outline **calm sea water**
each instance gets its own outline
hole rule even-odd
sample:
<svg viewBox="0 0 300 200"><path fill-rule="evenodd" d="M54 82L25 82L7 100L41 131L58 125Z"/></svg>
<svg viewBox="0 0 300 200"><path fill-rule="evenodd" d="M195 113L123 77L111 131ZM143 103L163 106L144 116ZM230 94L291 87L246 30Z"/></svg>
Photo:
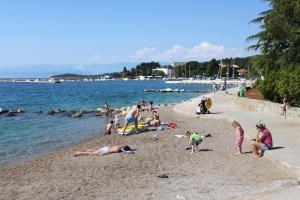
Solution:
<svg viewBox="0 0 300 200"><path fill-rule="evenodd" d="M110 119L103 117L98 117L86 116L80 119L67 117L60 115L47 115L46 112L54 108L61 108L65 110L82 109L94 109L98 107L102 107L104 101L107 101L111 107L119 107L130 106L139 102L142 98L147 102L152 101L156 104L180 102L199 95L196 93L145 93L142 89L154 89L173 88L195 90L208 90L212 87L208 85L170 85L166 84L162 81L108 81L104 82L76 82L56 84L20 83L0 83L0 107L13 110L20 108L25 108L27 112L14 117L0 116L0 165L12 164L18 161L31 158L49 152L66 145L77 143L102 133L104 124ZM38 113L42 109L42 114Z"/></svg>

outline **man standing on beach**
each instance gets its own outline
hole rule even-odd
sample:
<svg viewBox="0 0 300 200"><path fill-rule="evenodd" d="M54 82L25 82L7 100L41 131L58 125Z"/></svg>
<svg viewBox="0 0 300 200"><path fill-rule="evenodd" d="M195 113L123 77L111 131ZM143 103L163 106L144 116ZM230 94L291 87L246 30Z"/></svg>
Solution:
<svg viewBox="0 0 300 200"><path fill-rule="evenodd" d="M107 102L104 102L104 106L105 114L107 117L109 113L109 106Z"/></svg>
<svg viewBox="0 0 300 200"><path fill-rule="evenodd" d="M138 128L138 117L140 113L141 106L139 105L137 105L137 106L133 108L126 114L125 119L125 126L122 134L123 136L127 128L129 123L134 123L135 125L135 131L137 134Z"/></svg>

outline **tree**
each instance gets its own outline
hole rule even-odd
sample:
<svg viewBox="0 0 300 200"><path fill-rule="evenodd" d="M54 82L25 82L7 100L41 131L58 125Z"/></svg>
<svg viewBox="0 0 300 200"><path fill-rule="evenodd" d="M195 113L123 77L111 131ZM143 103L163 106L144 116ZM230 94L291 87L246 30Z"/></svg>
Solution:
<svg viewBox="0 0 300 200"><path fill-rule="evenodd" d="M126 67L123 67L122 76L121 74L122 78L128 78L130 76L129 72Z"/></svg>
<svg viewBox="0 0 300 200"><path fill-rule="evenodd" d="M164 72L159 70L155 70L153 73L154 76L160 76L165 77L165 73Z"/></svg>
<svg viewBox="0 0 300 200"><path fill-rule="evenodd" d="M250 46L249 49L253 49L257 50L259 49L262 54L254 59L254 67L264 75L265 79L260 81L257 85L266 98L268 98L274 101L280 101L284 98L288 98L290 103L296 104L300 105L298 87L293 83L299 83L300 75L299 77L300 57L300 0L267 0L270 4L271 9L267 11L260 13L258 18L251 21L253 23L260 23L262 31L252 36L248 37L248 41L256 40L256 44Z"/></svg>

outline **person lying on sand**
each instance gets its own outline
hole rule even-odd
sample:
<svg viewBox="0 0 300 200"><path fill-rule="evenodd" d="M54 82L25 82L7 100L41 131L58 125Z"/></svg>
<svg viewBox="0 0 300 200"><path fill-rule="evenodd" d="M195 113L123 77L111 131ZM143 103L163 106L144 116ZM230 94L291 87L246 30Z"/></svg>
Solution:
<svg viewBox="0 0 300 200"><path fill-rule="evenodd" d="M134 153L134 152L129 146L125 145L116 145L114 146L110 146L112 147L106 146L102 147L99 149L98 150L94 149L89 149L83 150L76 152L75 157L80 156L97 155L95 156L104 155L115 153L122 153L120 152L129 153Z"/></svg>
<svg viewBox="0 0 300 200"><path fill-rule="evenodd" d="M211 135L209 134L203 135L199 135L199 134L195 132L196 133L189 132L191 131L186 131L186 136L188 137L189 141L189 148L188 146L187 150L191 149L191 152L189 153L194 153L194 148L196 148L198 152L199 151L198 146L198 145L202 143L203 139L207 137L211 137Z"/></svg>

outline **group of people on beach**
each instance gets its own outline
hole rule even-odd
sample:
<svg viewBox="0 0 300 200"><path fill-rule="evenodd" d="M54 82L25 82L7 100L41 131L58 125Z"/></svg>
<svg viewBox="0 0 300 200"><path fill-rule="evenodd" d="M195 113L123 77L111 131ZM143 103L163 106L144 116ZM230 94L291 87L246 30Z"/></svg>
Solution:
<svg viewBox="0 0 300 200"><path fill-rule="evenodd" d="M139 122L144 121L143 125L152 126L160 126L161 124L158 112L154 110L152 101L148 106L143 99L139 104L131 108L126 114L124 120L124 126L123 131L120 135L124 135L125 130L130 124L134 124L134 133L139 133L138 126ZM262 156L266 150L270 150L273 146L272 134L266 127L264 123L257 123L256 128L257 132L256 137L250 140L250 145L253 155L257 158ZM122 152L127 153L133 153L132 149L127 145L116 145L110 147L106 146L99 149L90 149L77 152L74 156L91 155L103 155ZM195 152L195 150L199 151L198 147L202 142L204 138L211 137L211 134L201 135L196 132L186 131L186 136L188 137L189 145L188 150L191 150L191 154ZM234 120L231 125L235 130L236 137L235 140L235 145L238 151L234 154L243 154L242 147L244 140L244 131L240 123ZM120 120L118 115L114 115L114 120L111 120L106 126L105 135L112 134L113 130L116 134L116 129L120 127ZM151 118L147 118L145 122L141 115L141 111L152 111L152 115ZM105 101L104 106L105 114L109 114L109 105Z"/></svg>
<svg viewBox="0 0 300 200"><path fill-rule="evenodd" d="M124 135L125 132L129 124L134 124L135 129L135 133L139 133L138 128L138 123L144 120L141 115L141 111L152 111L152 115L151 118L146 118L147 121L143 123L145 124L143 125L154 126L158 126L162 123L161 122L159 118L159 114L154 110L153 103L151 100L148 106L145 101L141 100L140 104L130 109L125 116L124 123L123 133L120 135ZM112 133L112 131L116 132L116 128L120 128L120 120L118 115L115 115L114 120L111 120L106 126L105 136L106 135L108 135ZM105 104L106 108L108 107L106 101Z"/></svg>
<svg viewBox="0 0 300 200"><path fill-rule="evenodd" d="M256 128L257 132L256 137L250 140L250 146L253 154L255 158L258 158L264 155L265 150L270 150L273 146L272 134L271 133L266 127L264 123L257 123ZM198 145L202 143L203 139L211 136L210 134L202 135L196 132L186 131L186 136L188 137L189 141L189 147L187 147L187 150L191 150L191 153L194 153L195 150L199 151L198 146ZM244 139L244 131L242 127L239 122L233 120L232 125L232 126L235 130L236 137L235 141L235 145L238 151L234 154L243 154L242 147L242 146Z"/></svg>
<svg viewBox="0 0 300 200"><path fill-rule="evenodd" d="M226 84L227 86L226 80L220 84L219 91L222 91L226 90ZM216 93L218 89L217 86L218 85L214 82L213 81L212 87L213 93Z"/></svg>
<svg viewBox="0 0 300 200"><path fill-rule="evenodd" d="M123 131L121 134L123 136L127 128L130 124L134 124L134 133L138 134L139 133L138 126L139 123L144 120L143 118L141 114L141 111L152 111L152 115L151 118L147 118L146 122L144 121L142 125L151 126L159 126L162 124L161 123L158 112L154 110L153 103L154 102L150 101L148 106L145 101L141 99L141 102L137 105L131 108L126 114L124 120L124 124ZM115 146L108 147L110 146L101 147L100 149L89 149L76 152L75 156L98 155L105 155L113 153L118 153L122 152L127 153L134 153L134 152L130 146L126 145L115 145ZM121 127L120 126L120 120L118 115L114 115L114 120L110 120L110 122L106 125L105 134L103 135L109 135L117 132L116 129ZM104 101L104 112L106 116L108 116L110 111L109 106L106 101L105 103Z"/></svg>
<svg viewBox="0 0 300 200"><path fill-rule="evenodd" d="M250 140L250 145L253 155L257 158L263 156L265 150L270 150L273 146L272 134L271 133L266 127L264 123L259 123L256 125L257 135L256 133L256 138L254 138ZM235 143L237 150L236 154L243 154L242 147L242 146L244 139L244 131L242 127L239 122L235 121L232 121L232 126L235 130L236 138Z"/></svg>

